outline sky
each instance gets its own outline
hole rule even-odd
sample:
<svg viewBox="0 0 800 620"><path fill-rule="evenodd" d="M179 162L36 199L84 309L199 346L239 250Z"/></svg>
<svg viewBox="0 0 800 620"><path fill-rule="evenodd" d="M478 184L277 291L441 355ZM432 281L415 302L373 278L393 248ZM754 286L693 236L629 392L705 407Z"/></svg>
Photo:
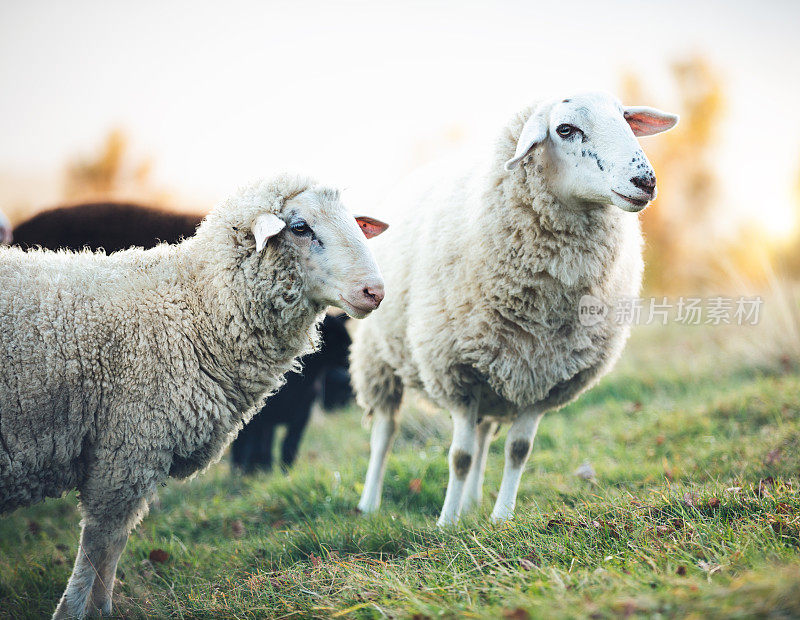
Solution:
<svg viewBox="0 0 800 620"><path fill-rule="evenodd" d="M488 148L508 116L535 99L597 89L618 92L621 71L633 70L659 101L624 101L628 104L676 106L668 71L669 62L696 52L705 55L723 76L729 100L715 157L726 204L735 218L750 218L779 235L792 225L792 189L800 169L800 36L800 2L601 1L392 2L332 1L251 2L87 1L54 2L3 0L0 4L0 169L6 182L17 174L59 174L67 160L96 149L111 128L125 129L137 153L152 158L155 182L209 206L246 181L285 170L306 172L347 189L360 210L377 200L415 166L431 158L451 156L453 149Z"/></svg>

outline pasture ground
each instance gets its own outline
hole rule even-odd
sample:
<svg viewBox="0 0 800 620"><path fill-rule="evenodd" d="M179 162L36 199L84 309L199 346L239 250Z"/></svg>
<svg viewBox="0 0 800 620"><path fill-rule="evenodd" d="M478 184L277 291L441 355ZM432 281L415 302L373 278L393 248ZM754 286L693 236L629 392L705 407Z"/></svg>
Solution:
<svg viewBox="0 0 800 620"><path fill-rule="evenodd" d="M390 459L381 513L368 519L355 513L368 453L368 436L356 407L313 421L297 467L288 475L233 476L224 462L189 483L170 482L160 493L160 502L133 534L120 563L114 613L125 617L218 618L283 618L480 617L484 618L660 616L701 617L800 616L800 372L788 358L771 364L728 344L746 328L672 326L637 328L617 369L576 403L543 419L522 486L516 520L496 527L486 522L502 468L502 436L491 448L483 508L454 531L437 531L434 523L444 495L449 419L412 400L404 417L404 430ZM74 493L0 518L0 617L37 618L51 614L68 578L78 542L77 499ZM591 481L574 473L586 461L597 474Z"/></svg>

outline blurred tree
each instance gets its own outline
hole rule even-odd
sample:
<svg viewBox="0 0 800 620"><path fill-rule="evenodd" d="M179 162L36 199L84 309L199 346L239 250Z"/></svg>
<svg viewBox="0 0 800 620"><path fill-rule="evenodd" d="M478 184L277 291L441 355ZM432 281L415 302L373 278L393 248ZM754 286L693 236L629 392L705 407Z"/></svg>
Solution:
<svg viewBox="0 0 800 620"><path fill-rule="evenodd" d="M800 158L798 158L798 167L796 177L794 191L795 221L795 228L793 237L791 243L791 251L793 258L794 271L792 273L796 276L800 275Z"/></svg>
<svg viewBox="0 0 800 620"><path fill-rule="evenodd" d="M108 134L96 155L86 158L80 158L66 164L64 180L64 199L69 202L82 202L100 200L118 200L123 198L153 203L164 203L167 199L167 194L154 190L150 181L152 165L148 157L136 162L131 161L129 141L123 130L113 129Z"/></svg>
<svg viewBox="0 0 800 620"><path fill-rule="evenodd" d="M719 199L718 183L713 168L713 149L724 109L725 96L721 77L702 56L693 56L673 63L670 68L677 92L681 120L676 129L661 136L645 139L645 148L658 176L659 197L641 216L646 242L645 256L647 263L645 287L665 292L686 292L686 286L696 286L712 276L709 266L715 262L713 238L718 231L715 220ZM654 98L646 93L641 81L636 75L628 72L622 76L621 89L624 102L635 105L652 102Z"/></svg>
<svg viewBox="0 0 800 620"><path fill-rule="evenodd" d="M124 133L118 129L113 129L107 136L98 154L91 158L78 160L67 164L65 178L65 194L68 199L84 199L88 196L96 196L100 198L108 198L119 184L123 159L127 146L127 139Z"/></svg>
<svg viewBox="0 0 800 620"><path fill-rule="evenodd" d="M778 253L778 262L781 268L788 272L789 275L795 278L800 277L800 159L794 188L795 226L794 233Z"/></svg>

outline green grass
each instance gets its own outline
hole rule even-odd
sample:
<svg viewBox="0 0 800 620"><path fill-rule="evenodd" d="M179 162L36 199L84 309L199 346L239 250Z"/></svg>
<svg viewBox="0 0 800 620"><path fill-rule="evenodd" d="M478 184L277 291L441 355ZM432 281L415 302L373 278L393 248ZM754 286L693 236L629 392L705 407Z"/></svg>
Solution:
<svg viewBox="0 0 800 620"><path fill-rule="evenodd" d="M290 474L242 478L221 463L189 483L170 482L160 493L160 503L135 531L121 560L114 611L126 617L225 618L288 617L481 617L485 618L651 616L737 617L800 616L800 374L790 368L778 370L723 354L724 329L679 327L637 330L617 370L566 410L545 416L522 484L516 520L504 526L491 526L487 519L502 470L502 440L491 447L483 508L453 531L434 528L447 480L446 451L450 430L447 416L409 398L404 430L389 461L382 511L368 518L355 513L368 453L368 432L360 427L360 412L354 408L313 421L297 467ZM68 578L77 545L79 515L74 494L0 518L0 617L44 617L51 614ZM587 459L597 472L596 481L584 481L573 473ZM167 552L166 562L150 561L154 549Z"/></svg>

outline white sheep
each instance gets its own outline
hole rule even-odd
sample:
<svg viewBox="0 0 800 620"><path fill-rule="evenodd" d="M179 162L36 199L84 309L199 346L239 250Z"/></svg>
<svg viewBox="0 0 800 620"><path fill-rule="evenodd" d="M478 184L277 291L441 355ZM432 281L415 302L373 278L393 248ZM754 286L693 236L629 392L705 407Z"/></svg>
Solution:
<svg viewBox="0 0 800 620"><path fill-rule="evenodd" d="M370 461L359 509L365 513L378 509L387 455L397 430L395 418L405 388L415 388L452 414L454 431L449 457L449 479L439 525L456 523L460 513L479 503L488 448L499 422L510 422L502 482L492 519L508 520L513 514L520 479L541 415L574 399L609 370L621 352L630 329L609 319L585 326L579 320L579 301L589 294L612 308L619 299L639 294L642 269L640 226L635 215L655 197L656 175L634 136L652 135L674 127L678 117L650 108L626 108L610 95L596 93L540 103L515 116L502 133L492 159L483 165L446 174L437 166L392 195L390 206L401 205L408 215L374 245L391 298L357 329L352 349L351 370L358 401L373 420Z"/></svg>
<svg viewBox="0 0 800 620"><path fill-rule="evenodd" d="M8 219L2 211L0 211L0 245L6 244L10 244L12 240L12 227Z"/></svg>
<svg viewBox="0 0 800 620"><path fill-rule="evenodd" d="M338 192L317 185L308 179L287 176L245 187L210 213L194 236L177 245L102 254L0 249L0 409L0 513L78 488L83 516L81 541L74 569L54 617L79 617L96 610L109 614L116 566L130 532L146 511L147 499L168 476L184 478L213 463L266 396L277 389L299 355L311 350L325 306L336 305L359 319L378 307L383 297L382 279L363 235L378 234L385 226L366 217L359 220L364 232L340 202Z"/></svg>

